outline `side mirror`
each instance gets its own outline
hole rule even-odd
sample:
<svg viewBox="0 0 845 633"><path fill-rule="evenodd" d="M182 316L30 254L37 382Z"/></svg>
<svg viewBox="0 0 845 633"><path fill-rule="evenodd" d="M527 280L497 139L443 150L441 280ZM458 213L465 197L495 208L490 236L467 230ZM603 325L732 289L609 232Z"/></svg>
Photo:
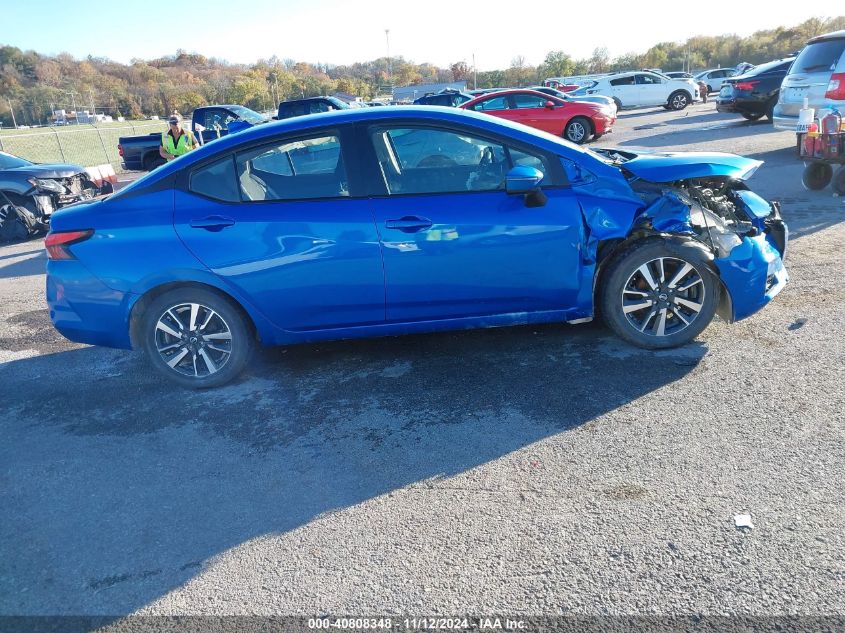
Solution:
<svg viewBox="0 0 845 633"><path fill-rule="evenodd" d="M543 173L535 168L527 166L516 166L507 173L506 178L506 190L507 194L525 194L524 203L526 207L540 207L545 205L547 201L547 197L540 188L540 184L544 177Z"/></svg>
<svg viewBox="0 0 845 633"><path fill-rule="evenodd" d="M549 100L547 100L544 105L546 109L553 109L555 108L555 104L553 101Z"/></svg>
<svg viewBox="0 0 845 633"><path fill-rule="evenodd" d="M535 168L527 166L516 166L509 171L506 176L506 192L509 194L522 194L534 192L539 190L539 186L544 177L543 173Z"/></svg>

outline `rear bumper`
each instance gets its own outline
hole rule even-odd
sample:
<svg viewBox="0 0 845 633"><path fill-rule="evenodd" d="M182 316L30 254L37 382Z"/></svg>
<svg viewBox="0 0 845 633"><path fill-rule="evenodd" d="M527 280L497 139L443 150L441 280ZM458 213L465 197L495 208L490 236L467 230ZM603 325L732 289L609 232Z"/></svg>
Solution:
<svg viewBox="0 0 845 633"><path fill-rule="evenodd" d="M754 237L748 237L727 256L715 260L723 283L731 298L731 321L737 321L752 315L761 309L782 291L788 281L788 274L784 266L782 255L762 234ZM784 224L784 254L788 239Z"/></svg>
<svg viewBox="0 0 845 633"><path fill-rule="evenodd" d="M131 349L129 333L129 312L137 297L129 293L125 293L108 288L85 268L78 260L47 261L46 298L52 323L61 334L70 340L81 343L111 347Z"/></svg>
<svg viewBox="0 0 845 633"><path fill-rule="evenodd" d="M737 98L732 97L730 98L716 98L716 108L718 112L729 113L743 113L755 115L765 115L767 102L758 100Z"/></svg>
<svg viewBox="0 0 845 633"><path fill-rule="evenodd" d="M792 116L781 113L778 106L776 106L773 113L773 125L775 129L786 130L793 132L795 132L798 124L798 116Z"/></svg>

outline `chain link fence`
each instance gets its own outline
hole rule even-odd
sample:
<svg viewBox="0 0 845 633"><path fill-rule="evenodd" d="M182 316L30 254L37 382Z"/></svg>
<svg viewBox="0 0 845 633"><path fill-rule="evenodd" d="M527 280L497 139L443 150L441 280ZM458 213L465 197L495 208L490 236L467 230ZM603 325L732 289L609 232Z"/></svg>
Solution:
<svg viewBox="0 0 845 633"><path fill-rule="evenodd" d="M118 171L122 171L122 161L118 152L118 140L122 137L151 134L161 134L166 128L166 121L153 121L148 123L130 124L117 126L75 125L60 128L56 127L0 133L0 151L8 153L37 163L72 163L87 167L109 163Z"/></svg>

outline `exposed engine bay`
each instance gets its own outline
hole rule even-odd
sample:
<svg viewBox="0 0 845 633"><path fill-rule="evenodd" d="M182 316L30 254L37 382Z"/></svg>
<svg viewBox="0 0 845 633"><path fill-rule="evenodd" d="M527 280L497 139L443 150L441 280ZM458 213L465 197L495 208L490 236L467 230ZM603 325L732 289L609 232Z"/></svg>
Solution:
<svg viewBox="0 0 845 633"><path fill-rule="evenodd" d="M647 206L640 218L658 232L680 233L689 234L706 243L718 257L725 257L747 236L751 237L765 233L781 253L785 250L785 229L777 203L770 203L748 189L744 182L726 177L707 177L664 183L654 183L636 179L629 183L634 191L646 202Z"/></svg>

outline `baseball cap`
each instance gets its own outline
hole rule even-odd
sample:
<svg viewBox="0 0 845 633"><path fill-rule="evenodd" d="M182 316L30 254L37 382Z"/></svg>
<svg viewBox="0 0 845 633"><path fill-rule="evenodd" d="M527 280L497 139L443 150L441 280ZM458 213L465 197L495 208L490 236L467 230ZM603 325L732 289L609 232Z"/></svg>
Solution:
<svg viewBox="0 0 845 633"><path fill-rule="evenodd" d="M179 124L180 120L178 116L174 115L169 117L168 122L170 124Z"/></svg>

